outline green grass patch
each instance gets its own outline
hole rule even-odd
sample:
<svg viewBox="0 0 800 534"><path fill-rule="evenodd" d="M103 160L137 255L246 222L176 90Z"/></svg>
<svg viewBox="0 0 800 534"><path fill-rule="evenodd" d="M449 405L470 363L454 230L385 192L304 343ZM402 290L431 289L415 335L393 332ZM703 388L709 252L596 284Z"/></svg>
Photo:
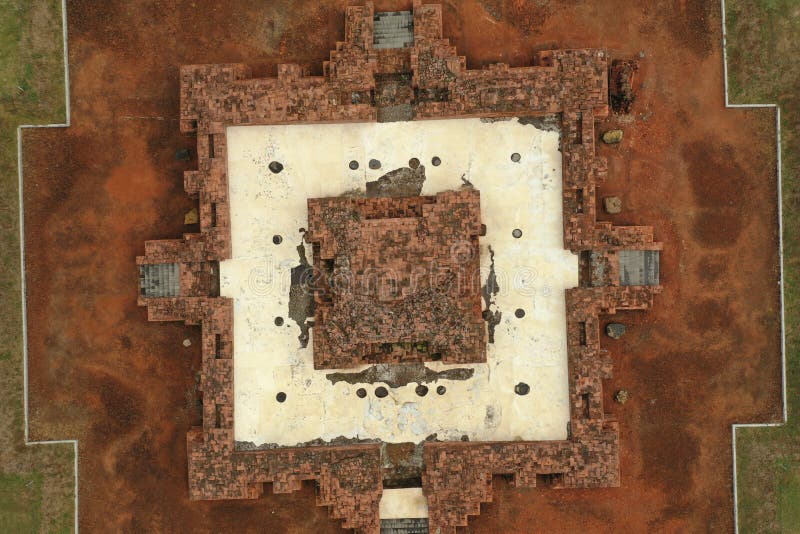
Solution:
<svg viewBox="0 0 800 534"><path fill-rule="evenodd" d="M760 532L800 532L800 385L800 183L800 71L796 59L800 53L800 3L795 0L727 0L728 60L730 102L735 103L777 103L781 106L784 238L786 341L788 411L789 419L785 427L759 429L753 428L739 429L737 444L738 472L739 525L741 533Z"/></svg>
<svg viewBox="0 0 800 534"><path fill-rule="evenodd" d="M72 445L41 445L25 447L23 433L23 392L20 277L19 266L19 230L16 129L18 124L65 122L64 72L60 0L0 0L0 469L0 532L71 532L74 519L74 481Z"/></svg>
<svg viewBox="0 0 800 534"><path fill-rule="evenodd" d="M777 493L778 498L777 509L779 524L783 526L785 532L800 532L800 502L800 473L796 468L797 464L797 460L787 459L788 466L778 484Z"/></svg>
<svg viewBox="0 0 800 534"><path fill-rule="evenodd" d="M22 475L14 474L0 474L0 523L4 532L16 534L39 532L42 520L41 516L42 502L43 476L37 473L31 473Z"/></svg>

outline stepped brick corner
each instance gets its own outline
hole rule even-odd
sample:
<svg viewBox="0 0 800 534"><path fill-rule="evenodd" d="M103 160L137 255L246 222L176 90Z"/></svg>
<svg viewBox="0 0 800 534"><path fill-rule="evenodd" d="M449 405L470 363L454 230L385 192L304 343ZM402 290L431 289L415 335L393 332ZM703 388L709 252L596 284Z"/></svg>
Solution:
<svg viewBox="0 0 800 534"><path fill-rule="evenodd" d="M259 497L268 482L275 492L294 492L303 480L316 480L319 504L329 507L332 516L358 532L378 533L382 479L380 444L286 448L251 451L236 451L233 430L233 302L219 296L219 262L231 257L230 219L226 170L226 127L232 125L430 119L441 118L534 116L560 113L562 138L564 247L580 255L580 286L566 292L570 409L569 438L562 441L489 443L471 442L425 442L423 488L428 499L430 531L452 532L479 511L481 502L490 501L492 474L512 475L516 486L550 486L556 488L619 486L618 424L603 414L602 381L612 375L612 360L600 346L600 315L650 308L660 285L625 286L620 283L620 251L659 251L651 227L619 227L596 220L596 188L608 171L605 159L596 156L594 120L608 115L609 65L605 51L594 49L538 51L531 66L516 69L500 63L481 70L466 69L466 62L442 35L442 7L414 2L412 45L402 48L375 48L373 41L374 10L371 4L345 9L345 36L324 64L323 76L309 76L298 64L279 65L276 78L252 78L248 66L241 64L183 66L180 72L180 130L197 136L198 169L185 173L185 190L199 201L200 232L177 239L146 242L144 255L136 259L144 285L138 299L152 321L180 321L201 326L203 425L188 432L189 498L194 499L246 499ZM328 247L342 245L319 211L327 201L311 200L310 240L320 246L314 261L329 261ZM367 210L421 209L425 218L442 202L454 202L447 196L409 201L409 205L349 202L348 209ZM481 214L474 212L477 192L463 193L467 225L452 230L477 247ZM481 334L471 330L465 342L469 362L486 360ZM472 293L466 293L458 307L468 325L477 311ZM425 359L411 350L391 350L387 360ZM176 263L179 281L157 279L176 270L147 267ZM343 353L330 350L318 362L340 364ZM389 332L383 342L410 342L412 338ZM336 313L319 296L320 314ZM381 219L376 219L375 236L380 234ZM443 360L448 361L451 353L444 347Z"/></svg>

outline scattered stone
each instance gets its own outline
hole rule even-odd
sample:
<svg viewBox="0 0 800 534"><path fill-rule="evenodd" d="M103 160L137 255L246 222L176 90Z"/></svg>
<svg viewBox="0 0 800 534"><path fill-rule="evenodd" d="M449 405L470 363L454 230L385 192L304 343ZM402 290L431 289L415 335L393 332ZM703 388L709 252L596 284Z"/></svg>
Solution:
<svg viewBox="0 0 800 534"><path fill-rule="evenodd" d="M441 160L438 156L434 156L431 161L433 166L438 166L441 164Z"/></svg>
<svg viewBox="0 0 800 534"><path fill-rule="evenodd" d="M369 168L373 170L376 170L381 168L381 163L379 160L375 159L371 159L368 164Z"/></svg>
<svg viewBox="0 0 800 534"><path fill-rule="evenodd" d="M520 162L521 158L521 157L519 153L513 153L511 156L511 158L512 162L516 163Z"/></svg>
<svg viewBox="0 0 800 534"><path fill-rule="evenodd" d="M287 397L286 393L282 392L279 392L276 396L276 398L277 402L281 403L285 402L285 401Z"/></svg>
<svg viewBox="0 0 800 534"><path fill-rule="evenodd" d="M388 391L385 387L381 386L380 386L375 389L375 393L376 397L380 398L384 398L388 395Z"/></svg>
<svg viewBox="0 0 800 534"><path fill-rule="evenodd" d="M521 238L522 234L522 230L520 229L514 229L512 232L512 236L515 238Z"/></svg>
<svg viewBox="0 0 800 534"><path fill-rule="evenodd" d="M418 164L415 168L409 167L402 167L388 172L377 179L366 183L366 194L368 198L383 197L400 197L417 196L421 194L423 184L426 178L425 173L425 167Z"/></svg>
<svg viewBox="0 0 800 534"><path fill-rule="evenodd" d="M349 163L349 168L352 170L357 170L359 167L359 163L355 160L351 160Z"/></svg>
<svg viewBox="0 0 800 534"><path fill-rule="evenodd" d="M514 390L517 395L521 395L522 396L527 395L530 391L530 387L527 383L520 382L515 386Z"/></svg>
<svg viewBox="0 0 800 534"><path fill-rule="evenodd" d="M280 327L281 326L284 324L284 319L281 317L279 316L274 319L274 323L275 325Z"/></svg>
<svg viewBox="0 0 800 534"><path fill-rule="evenodd" d="M184 219L184 224L187 225L197 224L199 221L199 217L197 208L193 208L185 214Z"/></svg>
<svg viewBox="0 0 800 534"><path fill-rule="evenodd" d="M617 144L621 142L623 138L623 131L619 129L611 130L604 132L602 136L602 141L607 144Z"/></svg>
<svg viewBox="0 0 800 534"><path fill-rule="evenodd" d="M446 392L446 387L442 385L441 385L437 387L436 391L438 395L444 395Z"/></svg>
<svg viewBox="0 0 800 534"><path fill-rule="evenodd" d="M630 399L630 395L628 391L623 389L617 391L614 396L614 400L618 403L623 405Z"/></svg>
<svg viewBox="0 0 800 534"><path fill-rule="evenodd" d="M424 397L428 392L429 391L427 386L420 384L415 389L416 394L421 397Z"/></svg>
<svg viewBox="0 0 800 534"><path fill-rule="evenodd" d="M418 158L411 158L408 165L411 169L415 169L420 166L420 162Z"/></svg>
<svg viewBox="0 0 800 534"><path fill-rule="evenodd" d="M269 163L268 167L271 172L275 174L280 173L284 168L284 167L281 163L276 161L273 161Z"/></svg>
<svg viewBox="0 0 800 534"><path fill-rule="evenodd" d="M614 339L618 339L622 337L626 332L626 328L624 324L618 323L609 323L606 327L605 331L608 336Z"/></svg>
<svg viewBox="0 0 800 534"><path fill-rule="evenodd" d="M367 395L366 389L364 388L358 388L356 392L356 395L360 398L365 398Z"/></svg>
<svg viewBox="0 0 800 534"><path fill-rule="evenodd" d="M525 312L524 309L519 308L515 310L515 316L518 318L522 318L525 316Z"/></svg>
<svg viewBox="0 0 800 534"><path fill-rule="evenodd" d="M187 338L185 339L184 339L182 344L183 344L184 347L189 347L191 344L191 340Z"/></svg>
<svg viewBox="0 0 800 534"><path fill-rule="evenodd" d="M610 197L604 197L603 202L604 210L609 214L619 214L622 210L622 201L620 197L612 196Z"/></svg>
<svg viewBox="0 0 800 534"><path fill-rule="evenodd" d="M278 245L282 243L282 236L278 235L274 235L272 239L273 243L276 245Z"/></svg>

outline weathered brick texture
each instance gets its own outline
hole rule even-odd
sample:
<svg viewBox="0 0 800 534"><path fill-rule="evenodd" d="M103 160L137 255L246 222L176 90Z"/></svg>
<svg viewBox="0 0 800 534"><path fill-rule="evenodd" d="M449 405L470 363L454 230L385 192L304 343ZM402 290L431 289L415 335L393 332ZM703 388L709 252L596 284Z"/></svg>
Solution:
<svg viewBox="0 0 800 534"><path fill-rule="evenodd" d="M313 244L315 276L315 321L313 330L314 368L345 368L366 364L440 360L446 363L486 362L486 330L481 310L479 236L481 229L479 192L470 188L428 196L392 198L342 198L308 199L309 227L305 239Z"/></svg>
<svg viewBox="0 0 800 534"><path fill-rule="evenodd" d="M247 452L235 450L233 435L233 328L232 301L218 296L218 262L231 257L225 127L231 125L363 121L377 121L385 99L376 95L376 76L398 76L412 85L399 93L410 102L412 119L523 116L560 113L562 123L564 247L579 254L588 272L578 288L566 291L571 414L568 440L549 442L471 443L425 443L423 486L429 501L430 531L452 532L491 498L491 475L510 474L519 487L546 484L556 488L614 486L619 485L618 424L605 416L602 404L602 380L612 376L612 360L600 346L600 314L613 314L619 309L647 310L661 287L619 287L617 252L623 249L661 249L649 227L618 227L596 221L596 187L608 173L606 161L596 155L594 121L608 114L608 60L604 51L595 49L542 51L536 54L533 66L516 68L500 63L481 70L467 70L465 60L442 35L441 6L414 3L414 47L376 50L372 47L373 5L346 8L344 41L338 43L323 67L323 76L308 76L299 65L280 65L276 78L252 79L250 68L241 64L184 66L180 73L180 130L197 136L198 169L184 174L185 190L199 201L200 232L175 240L149 241L137 264L180 263L180 296L167 298L138 298L152 321L181 321L202 326L203 362L200 385L203 396L203 426L188 433L189 496L193 499L234 499L259 497L266 482L277 492L295 491L304 479L318 482L318 504L330 507L332 516L359 532L379 532L378 505L382 489L379 445L291 448ZM310 237L320 245L320 262L342 245L329 225L314 219ZM453 233L473 239L480 216L472 207L460 216ZM361 204L357 210L432 209L438 204L423 198L406 206ZM458 310L469 323L477 310L472 293L459 294ZM372 236L379 238L386 223L408 238L408 224L376 220ZM366 249L345 251L366 266L374 256ZM428 234L439 242L436 254L443 253L441 238L449 229L442 225ZM388 329L373 339L408 339ZM484 353L474 338L469 343L471 358ZM444 351L448 358L458 361L456 351Z"/></svg>

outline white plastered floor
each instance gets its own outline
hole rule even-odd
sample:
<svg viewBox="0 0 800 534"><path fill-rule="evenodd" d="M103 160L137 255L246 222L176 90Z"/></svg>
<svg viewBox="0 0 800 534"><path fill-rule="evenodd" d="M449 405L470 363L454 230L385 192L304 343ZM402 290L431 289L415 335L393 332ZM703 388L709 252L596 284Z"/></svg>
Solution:
<svg viewBox="0 0 800 534"><path fill-rule="evenodd" d="M483 123L479 118L437 121L228 127L227 135L232 245L232 259L221 263L221 294L234 300L234 428L236 441L289 446L321 438L327 441L340 436L389 442L419 442L434 433L441 440L457 440L466 435L472 441L565 439L569 417L564 289L578 285L578 257L563 249L561 163L557 132L546 132L514 120ZM482 280L489 273L489 246L495 253L495 270L500 290L495 299L502 316L484 364L460 365L475 369L471 380L439 380L425 397L416 396L414 383L390 390L382 400L374 395L375 384L332 383L324 376L332 371L315 371L312 364L313 337L306 348L300 348L298 326L288 318L290 271L298 262L297 246L301 243L300 229L307 227L306 198L334 196L359 188L389 171L406 165L415 156L427 168L422 195L461 187L463 176L481 192L481 215L488 232L481 240ZM529 384L531 393L523 396L513 393L518 382ZM275 175L267 167L272 160L282 162L284 170ZM381 170L369 170L368 161L374 157L382 163ZM437 371L448 367L435 361L426 365ZM355 395L360 386L369 393L363 400ZM277 403L276 393L285 392L286 402ZM359 162L358 171L348 169L351 159ZM447 387L444 396L435 393L438 384ZM440 167L430 164L434 155L442 159ZM512 230L522 229L522 238L514 239ZM514 317L518 307L526 312L523 318ZM514 152L522 156L518 164L510 159ZM283 317L284 326L275 326L275 317ZM274 234L283 237L280 245L273 244Z"/></svg>

